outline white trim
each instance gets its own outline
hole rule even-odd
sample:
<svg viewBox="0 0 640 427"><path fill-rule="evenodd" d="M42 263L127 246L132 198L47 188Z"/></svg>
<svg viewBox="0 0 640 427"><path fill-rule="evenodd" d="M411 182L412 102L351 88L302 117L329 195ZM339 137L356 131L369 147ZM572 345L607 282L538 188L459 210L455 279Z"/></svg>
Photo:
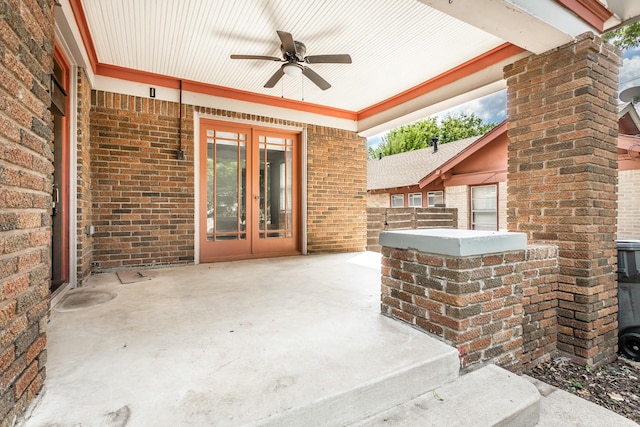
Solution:
<svg viewBox="0 0 640 427"><path fill-rule="evenodd" d="M390 207L393 208L403 208L405 207L406 199L404 193L397 193L395 194L391 194L390 199ZM400 198L398 197L402 197L402 205L400 206L394 206L394 198Z"/></svg>
<svg viewBox="0 0 640 427"><path fill-rule="evenodd" d="M55 6L55 25L56 39L65 52L69 60L75 65L79 65L85 69L91 86L95 84L95 76L90 64L89 56L82 42L82 38L70 5L69 1L61 1L59 6Z"/></svg>
<svg viewBox="0 0 640 427"><path fill-rule="evenodd" d="M308 134L306 128L302 130L301 139L301 172L300 176L301 192L300 220L301 222L301 252L304 256L308 254L307 247L308 242L307 235L307 207L308 187L307 183L308 171Z"/></svg>
<svg viewBox="0 0 640 427"><path fill-rule="evenodd" d="M408 207L422 207L423 199L424 196L422 192L412 192L414 193L409 193L408 196L407 201ZM419 195L420 197L420 204L416 205L412 205L412 196L416 196Z"/></svg>
<svg viewBox="0 0 640 427"><path fill-rule="evenodd" d="M322 126L353 131L357 131L357 121L344 119L292 109L244 101L187 91L183 91L183 104L198 106L219 108L225 110L239 112L245 114L254 115ZM156 93L154 99L173 102L178 102L180 94L178 89L168 88L97 75L93 88L97 90L149 98L149 87L155 87ZM263 125L258 122L246 121L246 123L256 123ZM231 118L226 116L225 120Z"/></svg>
<svg viewBox="0 0 640 427"><path fill-rule="evenodd" d="M199 162L200 150L200 128L199 123L202 116L196 111L194 111L194 156L193 160L194 164L194 233L195 231L194 240L194 264L200 264L200 225L199 221L200 211L199 207L200 205L200 184L199 180L200 170Z"/></svg>
<svg viewBox="0 0 640 427"><path fill-rule="evenodd" d="M71 65L70 68L69 106L69 118L68 123L69 127L68 131L69 141L69 214L68 218L69 224L69 278L70 288L73 289L77 287L78 266L77 251L78 251L77 190L78 181L77 176L77 151L78 147L77 134L78 123L77 112L77 87L78 81L77 77L78 69L77 65Z"/></svg>

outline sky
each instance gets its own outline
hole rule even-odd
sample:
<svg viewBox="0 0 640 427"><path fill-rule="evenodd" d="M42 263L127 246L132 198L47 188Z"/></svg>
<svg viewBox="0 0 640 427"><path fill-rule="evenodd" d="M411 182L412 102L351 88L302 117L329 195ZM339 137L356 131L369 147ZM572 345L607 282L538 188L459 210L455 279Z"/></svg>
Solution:
<svg viewBox="0 0 640 427"><path fill-rule="evenodd" d="M456 115L463 113L469 114L473 113L484 121L497 124L506 119L506 89L477 99L441 112L435 116L444 118L447 114ZM619 73L619 91L636 86L640 86L640 48L628 49L623 52L623 64ZM380 144L383 134L367 138L367 147L374 147Z"/></svg>

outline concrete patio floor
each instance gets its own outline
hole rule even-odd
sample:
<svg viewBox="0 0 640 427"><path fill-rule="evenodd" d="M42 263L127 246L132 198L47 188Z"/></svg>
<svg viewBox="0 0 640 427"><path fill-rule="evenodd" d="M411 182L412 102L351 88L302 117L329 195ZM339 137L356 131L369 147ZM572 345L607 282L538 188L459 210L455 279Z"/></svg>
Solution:
<svg viewBox="0 0 640 427"><path fill-rule="evenodd" d="M268 423L316 402L338 400L348 391L358 387L363 391L342 404L346 411L366 400L369 409L383 393L403 394L396 404L420 393L408 379L430 377L442 384L458 376L456 350L379 313L380 274L378 253L354 253L243 261L157 269L154 279L122 285L115 273L95 275L84 288L70 291L52 311L48 332L47 376L44 389L28 413L25 426L254 425ZM322 409L300 414L300 420L315 420L314 425L332 424ZM423 366L428 359L436 359L427 372ZM378 387L379 381L391 381L386 387ZM399 371L405 376L394 380Z"/></svg>

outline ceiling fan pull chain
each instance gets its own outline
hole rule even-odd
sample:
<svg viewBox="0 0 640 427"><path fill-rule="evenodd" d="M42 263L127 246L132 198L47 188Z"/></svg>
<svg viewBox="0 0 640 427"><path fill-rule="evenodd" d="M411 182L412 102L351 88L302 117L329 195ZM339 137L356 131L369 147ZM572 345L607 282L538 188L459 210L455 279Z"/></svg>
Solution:
<svg viewBox="0 0 640 427"><path fill-rule="evenodd" d="M304 103L304 79L302 78L300 78L301 83L302 87L302 100Z"/></svg>

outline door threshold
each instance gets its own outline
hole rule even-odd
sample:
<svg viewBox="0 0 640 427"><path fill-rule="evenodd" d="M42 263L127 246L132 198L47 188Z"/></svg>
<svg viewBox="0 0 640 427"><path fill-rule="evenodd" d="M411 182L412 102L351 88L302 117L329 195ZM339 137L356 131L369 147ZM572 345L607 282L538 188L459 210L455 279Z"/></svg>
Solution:
<svg viewBox="0 0 640 427"><path fill-rule="evenodd" d="M211 258L206 260L200 259L200 263L212 263L234 261L238 261L260 259L271 258L288 257L292 257L304 255L299 251L286 251L284 252L277 252L266 254L239 255L232 256L220 257Z"/></svg>
<svg viewBox="0 0 640 427"><path fill-rule="evenodd" d="M56 305L60 303L64 296L71 290L71 286L69 282L66 282L58 287L51 295L50 298L50 307L51 309L55 308Z"/></svg>

